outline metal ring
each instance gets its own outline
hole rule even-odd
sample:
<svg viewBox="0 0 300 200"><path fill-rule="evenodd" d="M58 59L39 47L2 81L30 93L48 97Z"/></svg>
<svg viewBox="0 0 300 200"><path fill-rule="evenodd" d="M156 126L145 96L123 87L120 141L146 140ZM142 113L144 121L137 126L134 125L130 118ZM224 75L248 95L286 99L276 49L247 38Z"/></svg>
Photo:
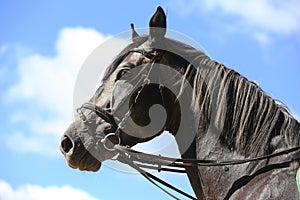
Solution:
<svg viewBox="0 0 300 200"><path fill-rule="evenodd" d="M115 149L114 148L110 148L106 145L108 137L112 136L116 136L114 137L118 138L118 143L116 144L120 145L121 144L121 140L119 136L116 135L116 133L110 133L106 135L105 136L102 140L101 138L101 142L106 150L111 151L115 151Z"/></svg>

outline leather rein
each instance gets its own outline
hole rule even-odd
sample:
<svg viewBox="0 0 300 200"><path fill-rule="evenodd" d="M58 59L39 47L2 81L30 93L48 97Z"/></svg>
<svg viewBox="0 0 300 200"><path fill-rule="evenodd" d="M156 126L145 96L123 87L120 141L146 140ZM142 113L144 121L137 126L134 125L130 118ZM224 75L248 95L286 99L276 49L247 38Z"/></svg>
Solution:
<svg viewBox="0 0 300 200"><path fill-rule="evenodd" d="M179 199L161 186L162 185L190 199L196 200L196 198L188 194L168 183L146 171L144 169L170 172L179 173L186 173L185 167L207 166L208 167L223 166L236 165L258 161L260 161L289 154L300 150L300 145L298 146L270 154L253 158L226 160L194 159L182 159L150 154L134 150L125 145L121 145L120 131L124 126L127 119L130 113L131 106L129 110L121 120L116 118L106 109L100 107L90 102L89 101L76 110L83 122L88 121L82 110L83 108L91 111L108 123L111 124L112 128L116 132L105 134L105 135L101 142L108 151L115 151L119 154L116 160L128 165L137 171L149 181L173 198L175 199ZM135 52L140 53L144 56L152 61L156 61L157 54L150 53L142 49L131 49L127 54ZM152 65L149 71L144 74L138 82L137 84L141 84L138 94L142 91L145 86L150 83L148 77L152 69ZM112 136L117 137L119 142L110 148L107 144L108 139ZM289 167L289 164L295 161L300 161L299 156L287 162L281 168Z"/></svg>

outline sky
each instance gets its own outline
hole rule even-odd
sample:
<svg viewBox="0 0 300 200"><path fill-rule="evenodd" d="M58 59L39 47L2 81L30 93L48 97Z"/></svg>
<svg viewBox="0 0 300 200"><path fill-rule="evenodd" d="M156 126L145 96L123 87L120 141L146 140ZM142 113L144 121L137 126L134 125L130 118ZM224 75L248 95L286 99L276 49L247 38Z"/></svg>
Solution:
<svg viewBox="0 0 300 200"><path fill-rule="evenodd" d="M267 94L283 103L288 107L295 118L300 119L300 81L299 77L300 71L300 0L254 0L250 1L226 0L206 0L122 1L86 1L82 3L71 1L18 1L11 0L0 2L0 156L1 160L0 171L0 200L23 200L72 199L76 200L147 199L171 199L137 174L121 172L104 163L99 172L84 172L72 169L67 166L58 146L61 136L73 118L73 94L76 78L84 61L92 51L112 36L128 30L133 22L137 28L147 27L150 18L158 5L162 6L167 14L168 27L192 38L215 60L238 72L250 80L257 82ZM173 174L158 174L159 176L189 193L193 194L185 175Z"/></svg>

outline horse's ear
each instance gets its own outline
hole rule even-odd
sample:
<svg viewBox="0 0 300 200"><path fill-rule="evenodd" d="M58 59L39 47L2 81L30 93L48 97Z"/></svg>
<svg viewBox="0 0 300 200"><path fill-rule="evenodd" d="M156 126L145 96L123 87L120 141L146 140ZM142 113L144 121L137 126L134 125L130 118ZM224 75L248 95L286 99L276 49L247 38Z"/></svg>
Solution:
<svg viewBox="0 0 300 200"><path fill-rule="evenodd" d="M156 11L149 21L150 35L151 38L164 37L164 36L166 32L166 16L163 10L159 5Z"/></svg>
<svg viewBox="0 0 300 200"><path fill-rule="evenodd" d="M137 32L136 32L134 28L134 24L131 23L130 25L131 27L131 34L132 40L133 42L137 42L138 38L140 37Z"/></svg>

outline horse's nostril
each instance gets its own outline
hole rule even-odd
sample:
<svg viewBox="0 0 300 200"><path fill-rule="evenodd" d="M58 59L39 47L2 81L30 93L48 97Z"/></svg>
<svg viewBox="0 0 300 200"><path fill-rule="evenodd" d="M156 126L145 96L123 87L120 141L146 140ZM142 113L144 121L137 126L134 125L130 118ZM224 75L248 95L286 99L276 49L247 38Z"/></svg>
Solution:
<svg viewBox="0 0 300 200"><path fill-rule="evenodd" d="M61 143L61 148L64 153L68 153L73 147L73 144L71 140L68 136L65 135L62 140Z"/></svg>

